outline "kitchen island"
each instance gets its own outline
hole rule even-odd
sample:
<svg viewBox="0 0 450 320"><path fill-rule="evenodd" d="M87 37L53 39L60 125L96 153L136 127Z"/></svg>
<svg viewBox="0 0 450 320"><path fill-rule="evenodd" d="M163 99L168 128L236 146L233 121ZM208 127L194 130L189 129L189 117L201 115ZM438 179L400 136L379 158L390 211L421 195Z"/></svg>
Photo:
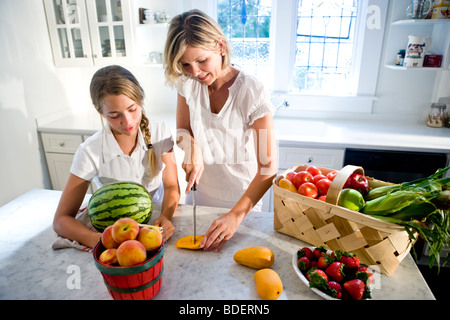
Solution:
<svg viewBox="0 0 450 320"><path fill-rule="evenodd" d="M57 237L52 228L52 220L61 195L60 191L33 189L0 208L0 224L3 228L0 237L0 300L111 300L100 273L95 266L92 253L73 248L53 250L52 243ZM192 206L180 204L173 218L175 229L174 235L168 241L165 246L163 279L161 289L154 299L165 300L188 300L192 302L202 300L261 300L257 294L253 277L255 270L235 263L233 259L234 253L242 248L261 245L269 248L275 253L275 262L272 267L282 279L284 288L279 300L318 300L322 299L302 283L293 269L292 258L298 249L308 244L273 230L273 213L265 212L251 212L242 223L234 237L227 242L220 252L192 251L178 248L174 245L178 238L193 234L192 219ZM434 300L433 295L412 258L409 254L402 262L392 276L375 274L372 295L374 300ZM200 235L207 230L213 220L226 212L226 209L197 206L197 231ZM155 204L151 223L160 215L159 205Z"/></svg>

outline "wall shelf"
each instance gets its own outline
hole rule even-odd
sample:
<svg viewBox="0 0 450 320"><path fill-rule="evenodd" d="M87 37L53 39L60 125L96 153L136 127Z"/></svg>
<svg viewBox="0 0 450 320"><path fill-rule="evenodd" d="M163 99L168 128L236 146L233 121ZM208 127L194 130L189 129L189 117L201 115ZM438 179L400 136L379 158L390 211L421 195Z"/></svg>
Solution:
<svg viewBox="0 0 450 320"><path fill-rule="evenodd" d="M433 25L444 24L448 23L450 26L450 19L447 20L443 19L406 19L402 20L393 21L391 25L401 25L406 26L419 25L423 26L424 25Z"/></svg>
<svg viewBox="0 0 450 320"><path fill-rule="evenodd" d="M386 67L393 70L401 70L405 71L407 70L424 71L431 71L446 70L450 70L440 67L407 67L395 65L387 64L384 66Z"/></svg>

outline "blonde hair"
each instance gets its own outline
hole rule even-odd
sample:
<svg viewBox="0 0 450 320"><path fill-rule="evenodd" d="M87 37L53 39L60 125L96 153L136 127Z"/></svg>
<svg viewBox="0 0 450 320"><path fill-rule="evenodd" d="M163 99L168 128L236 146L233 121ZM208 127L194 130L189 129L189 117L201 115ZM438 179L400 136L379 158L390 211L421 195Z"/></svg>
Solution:
<svg viewBox="0 0 450 320"><path fill-rule="evenodd" d="M141 108L142 114L140 124L140 128L149 150L148 156L149 160L150 175L152 176L156 175L156 162L151 140L151 134L149 128L149 121L145 114L143 107L144 96L144 91L135 77L130 71L120 66L114 65L100 68L93 76L90 85L90 93L93 105L102 116L103 101L106 96L111 95L124 95L126 96L138 104Z"/></svg>
<svg viewBox="0 0 450 320"><path fill-rule="evenodd" d="M219 41L222 41L224 49L222 63L222 68L226 67L230 64L231 48L229 43L217 22L200 10L194 9L175 16L170 22L164 52L164 70L167 83L173 86L182 75L187 75L183 68L180 60L187 46L191 46L201 48L208 50L215 51L220 48Z"/></svg>

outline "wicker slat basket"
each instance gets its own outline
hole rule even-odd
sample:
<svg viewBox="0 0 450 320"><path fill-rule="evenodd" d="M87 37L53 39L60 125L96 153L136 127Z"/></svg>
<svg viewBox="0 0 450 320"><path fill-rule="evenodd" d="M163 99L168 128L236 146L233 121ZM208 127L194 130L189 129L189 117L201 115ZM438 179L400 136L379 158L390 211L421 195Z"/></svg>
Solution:
<svg viewBox="0 0 450 320"><path fill-rule="evenodd" d="M392 275L400 263L409 252L413 244L403 226L382 221L352 210L337 206L339 195L347 179L352 173L357 172L364 174L363 168L355 166L347 166L341 169L333 181L327 194L326 202L306 197L287 190L278 186L279 180L285 177L288 172L293 171L297 172L305 170L307 166L296 166L285 171L273 180L274 202L274 229L282 233L296 238L315 246L325 246L331 250L339 250L355 253L363 264L371 266L377 266L383 274ZM373 187L385 185L389 183L369 178L369 185ZM326 174L333 170L321 167L322 172Z"/></svg>

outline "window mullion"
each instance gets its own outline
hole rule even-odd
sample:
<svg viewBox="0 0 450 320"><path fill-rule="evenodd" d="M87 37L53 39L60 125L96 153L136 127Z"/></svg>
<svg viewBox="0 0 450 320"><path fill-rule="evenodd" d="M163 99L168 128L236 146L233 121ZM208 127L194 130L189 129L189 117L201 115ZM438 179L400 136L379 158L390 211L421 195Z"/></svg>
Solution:
<svg viewBox="0 0 450 320"><path fill-rule="evenodd" d="M272 33L271 38L273 39L272 48L272 52L274 71L273 91L280 93L287 93L289 90L295 58L296 48L296 36L297 10L298 0L273 0L273 5L271 31Z"/></svg>

